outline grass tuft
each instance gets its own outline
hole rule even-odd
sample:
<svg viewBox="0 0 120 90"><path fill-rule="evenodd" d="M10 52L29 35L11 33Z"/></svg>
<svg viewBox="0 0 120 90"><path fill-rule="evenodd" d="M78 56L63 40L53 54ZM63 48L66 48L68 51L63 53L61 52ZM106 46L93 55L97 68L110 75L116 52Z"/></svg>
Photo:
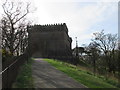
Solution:
<svg viewBox="0 0 120 90"><path fill-rule="evenodd" d="M32 66L33 59L31 59L23 65L20 70L19 74L16 79L15 83L13 84L13 88L34 88L32 74L32 69L31 64Z"/></svg>
<svg viewBox="0 0 120 90"><path fill-rule="evenodd" d="M112 80L107 81L103 78L105 77L95 76L93 76L95 75L91 72L86 71L79 68L75 66L68 63L62 62L57 60L47 59L43 59L46 61L55 67L57 67L55 68L63 72L77 81L81 83L90 88L119 88L117 87L116 86L116 82Z"/></svg>

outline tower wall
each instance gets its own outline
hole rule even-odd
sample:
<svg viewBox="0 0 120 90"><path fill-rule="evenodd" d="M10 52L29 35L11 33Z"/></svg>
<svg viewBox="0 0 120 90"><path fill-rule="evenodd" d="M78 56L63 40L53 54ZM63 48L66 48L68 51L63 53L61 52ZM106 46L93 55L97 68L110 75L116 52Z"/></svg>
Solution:
<svg viewBox="0 0 120 90"><path fill-rule="evenodd" d="M39 25L29 26L28 28L29 44L29 48L31 49L33 57L43 57L50 58L57 57L55 58L60 57L58 58L63 57L72 56L71 46L72 40L69 36L68 34L68 30L66 24L64 23L65 24L51 25Z"/></svg>

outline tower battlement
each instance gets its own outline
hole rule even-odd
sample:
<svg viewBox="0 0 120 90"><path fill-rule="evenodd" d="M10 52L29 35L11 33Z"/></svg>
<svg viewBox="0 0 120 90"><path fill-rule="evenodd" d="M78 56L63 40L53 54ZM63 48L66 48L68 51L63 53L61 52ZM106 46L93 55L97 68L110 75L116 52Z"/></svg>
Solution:
<svg viewBox="0 0 120 90"><path fill-rule="evenodd" d="M28 32L32 32L41 31L39 32L43 31L41 32L48 31L63 31L63 30L67 32L68 34L68 29L65 23L58 23L54 24L47 24L43 25L37 24L28 26Z"/></svg>
<svg viewBox="0 0 120 90"><path fill-rule="evenodd" d="M62 26L67 24L64 23L57 23L53 24L47 24L43 25L37 24L28 26L30 27L43 26L49 26L47 27L56 26Z"/></svg>

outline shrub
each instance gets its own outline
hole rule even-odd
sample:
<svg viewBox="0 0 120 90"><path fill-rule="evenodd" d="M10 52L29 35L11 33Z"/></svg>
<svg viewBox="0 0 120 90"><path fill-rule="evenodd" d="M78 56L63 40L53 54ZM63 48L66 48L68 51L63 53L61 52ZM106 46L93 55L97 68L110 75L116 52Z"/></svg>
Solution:
<svg viewBox="0 0 120 90"><path fill-rule="evenodd" d="M13 56L12 55L12 54L6 50L4 49L2 49L2 62L4 62Z"/></svg>

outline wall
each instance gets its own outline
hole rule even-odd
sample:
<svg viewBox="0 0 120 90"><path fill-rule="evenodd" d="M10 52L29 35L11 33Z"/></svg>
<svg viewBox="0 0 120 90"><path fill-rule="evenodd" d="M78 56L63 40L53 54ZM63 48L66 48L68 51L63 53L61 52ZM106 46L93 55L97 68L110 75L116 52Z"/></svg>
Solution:
<svg viewBox="0 0 120 90"><path fill-rule="evenodd" d="M61 56L72 55L71 52L71 45L72 41L69 36L68 34L68 30L66 24L61 24L63 25L58 25L44 26L36 25L38 26L33 26L28 29L29 37L29 45L31 49L31 46L34 50L33 58L34 57L48 57Z"/></svg>

